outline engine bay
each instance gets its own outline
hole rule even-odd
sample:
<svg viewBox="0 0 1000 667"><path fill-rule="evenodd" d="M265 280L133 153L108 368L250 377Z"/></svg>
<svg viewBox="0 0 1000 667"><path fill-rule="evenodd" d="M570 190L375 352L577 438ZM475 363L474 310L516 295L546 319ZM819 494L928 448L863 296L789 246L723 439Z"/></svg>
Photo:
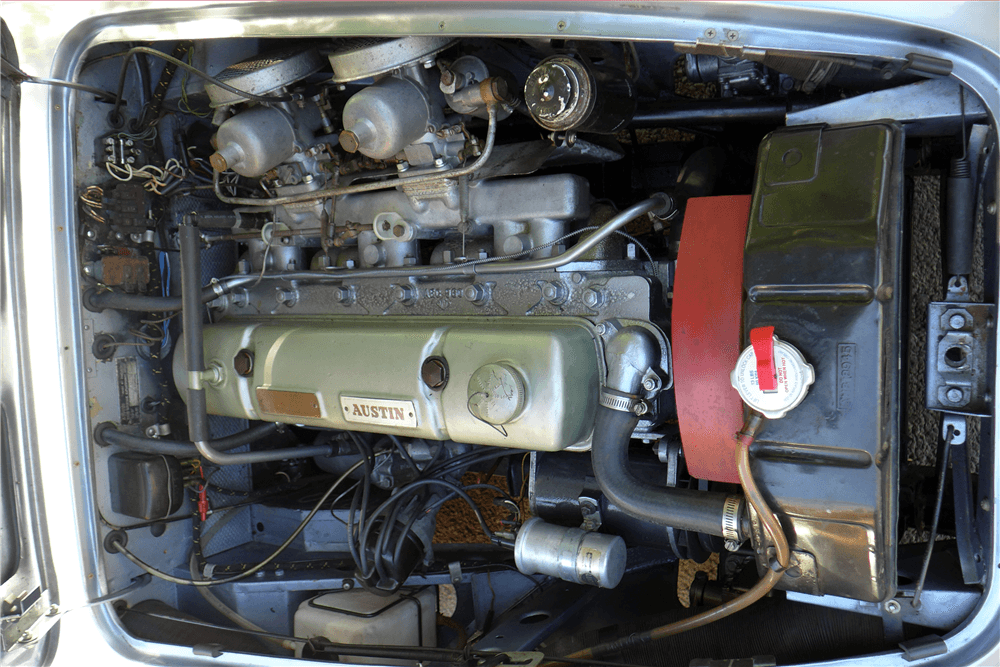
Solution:
<svg viewBox="0 0 1000 667"><path fill-rule="evenodd" d="M864 655L955 629L977 604L986 575L981 536L992 518L977 472L989 446L996 305L983 273L996 269L996 131L979 99L934 63L719 54L693 45L600 40L372 36L334 39L205 39L97 45L83 60L80 81L116 93L111 100L78 94L75 174L89 420L106 584L126 631L148 641L189 646L198 654L261 653L340 662L566 664L708 665L723 657L765 665ZM915 207L940 210L940 239L923 251ZM937 459L915 461L913 442L931 439ZM765 621L776 614L793 631L780 637Z"/></svg>

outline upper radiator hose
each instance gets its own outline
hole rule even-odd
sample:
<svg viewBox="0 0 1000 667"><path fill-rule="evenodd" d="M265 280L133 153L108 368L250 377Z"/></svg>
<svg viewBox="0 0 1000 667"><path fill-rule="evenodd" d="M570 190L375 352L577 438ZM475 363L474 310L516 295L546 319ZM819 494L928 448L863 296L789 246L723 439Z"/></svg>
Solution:
<svg viewBox="0 0 1000 667"><path fill-rule="evenodd" d="M653 486L638 479L628 468L628 451L630 437L639 420L633 411L640 402L638 393L644 374L658 363L660 356L658 345L647 331L639 327L624 327L607 344L606 355L608 368L607 381L601 389L600 403L596 415L591 455L596 479L605 496L626 513L646 521L679 529L709 534L740 542L746 537L740 533L742 499L725 494L682 488Z"/></svg>

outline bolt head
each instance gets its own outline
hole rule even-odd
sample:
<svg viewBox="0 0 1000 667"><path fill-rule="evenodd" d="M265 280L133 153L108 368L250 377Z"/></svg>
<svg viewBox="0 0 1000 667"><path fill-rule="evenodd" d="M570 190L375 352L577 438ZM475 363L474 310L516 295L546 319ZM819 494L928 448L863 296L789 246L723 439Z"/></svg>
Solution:
<svg viewBox="0 0 1000 667"><path fill-rule="evenodd" d="M212 167L217 173L225 172L228 168L228 164L224 156L217 152L210 156L209 160Z"/></svg>
<svg viewBox="0 0 1000 667"><path fill-rule="evenodd" d="M93 229L88 229L86 233L86 237L91 240L93 240L97 238L97 232Z"/></svg>
<svg viewBox="0 0 1000 667"><path fill-rule="evenodd" d="M739 543L734 540L726 540L724 544L726 550L732 552L736 552L739 548Z"/></svg>
<svg viewBox="0 0 1000 667"><path fill-rule="evenodd" d="M643 381L643 388L647 391L652 391L656 389L656 381L652 378L648 378Z"/></svg>
<svg viewBox="0 0 1000 667"><path fill-rule="evenodd" d="M897 600L893 599L885 602L884 604L884 608L888 613L893 614L898 614L901 610L901 605Z"/></svg>
<svg viewBox="0 0 1000 667"><path fill-rule="evenodd" d="M952 329L962 329L965 325L965 319L961 314L956 314L951 316L949 320L949 324Z"/></svg>
<svg viewBox="0 0 1000 667"><path fill-rule="evenodd" d="M444 359L439 357L430 357L424 361L421 367L421 378L427 387L437 390L442 388L447 384L449 377L448 365Z"/></svg>
<svg viewBox="0 0 1000 667"><path fill-rule="evenodd" d="M437 167L443 167L445 163L443 158L438 158L434 160L434 166Z"/></svg>
<svg viewBox="0 0 1000 667"><path fill-rule="evenodd" d="M606 324L602 323L599 323L596 327L595 329L597 334L602 336L606 334L607 332L607 328Z"/></svg>
<svg viewBox="0 0 1000 667"><path fill-rule="evenodd" d="M961 401L963 394L961 390L957 388L952 388L947 391L946 396L949 401L953 403L957 403Z"/></svg>
<svg viewBox="0 0 1000 667"><path fill-rule="evenodd" d="M641 417L649 412L649 408L647 404L643 401L639 401L632 409L633 414Z"/></svg>
<svg viewBox="0 0 1000 667"><path fill-rule="evenodd" d="M984 512L988 512L990 509L990 502L988 498L983 498L980 502L980 507Z"/></svg>
<svg viewBox="0 0 1000 667"><path fill-rule="evenodd" d="M995 215L998 209L996 201L990 202L987 206L987 213L991 215Z"/></svg>
<svg viewBox="0 0 1000 667"><path fill-rule="evenodd" d="M712 39L716 37L717 33L717 31L713 28L708 28L710 29L706 29L704 33L706 38Z"/></svg>
<svg viewBox="0 0 1000 667"><path fill-rule="evenodd" d="M603 300L601 294L597 291L592 289L588 289L584 291L582 296L583 302L588 308L595 308L599 306Z"/></svg>
<svg viewBox="0 0 1000 667"><path fill-rule="evenodd" d="M339 134L339 141L340 145L346 152L351 153L357 152L360 146L360 141L356 134L350 130L345 130Z"/></svg>
<svg viewBox="0 0 1000 667"><path fill-rule="evenodd" d="M463 296L470 302L479 302L483 297L483 287L477 284L473 284L466 287L463 292Z"/></svg>
<svg viewBox="0 0 1000 667"><path fill-rule="evenodd" d="M382 259L380 249L375 245L367 245L362 254L365 264L372 266L380 265Z"/></svg>

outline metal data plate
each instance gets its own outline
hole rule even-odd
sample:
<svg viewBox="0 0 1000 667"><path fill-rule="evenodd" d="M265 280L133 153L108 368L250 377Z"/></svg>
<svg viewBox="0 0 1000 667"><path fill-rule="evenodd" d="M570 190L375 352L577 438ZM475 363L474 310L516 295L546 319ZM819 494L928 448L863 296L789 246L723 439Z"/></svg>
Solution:
<svg viewBox="0 0 1000 667"><path fill-rule="evenodd" d="M927 397L926 404L928 409L965 415L990 416L992 397L989 392L989 376L996 366L990 363L990 332L996 327L996 305L990 304L935 302L928 305L928 336L926 374Z"/></svg>

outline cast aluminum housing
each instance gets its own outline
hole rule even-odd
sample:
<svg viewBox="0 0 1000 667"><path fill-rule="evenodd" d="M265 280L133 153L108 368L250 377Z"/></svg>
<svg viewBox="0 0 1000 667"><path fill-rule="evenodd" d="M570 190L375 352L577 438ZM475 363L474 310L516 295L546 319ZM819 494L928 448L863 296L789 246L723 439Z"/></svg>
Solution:
<svg viewBox="0 0 1000 667"><path fill-rule="evenodd" d="M209 414L488 445L553 451L587 444L592 430L599 373L598 338L592 325L582 318L506 318L498 325L479 318L339 318L323 322L284 322L222 323L204 328L207 367L217 369L219 381L206 386ZM514 391L514 381L495 389L482 381L482 370L499 363L520 380L518 410L497 422L483 408L481 392ZM446 360L450 377L443 387L431 388L420 378L422 361L434 357ZM241 350L250 350L255 360L251 376L241 376L234 370L233 361ZM183 397L187 384L182 346L174 358L174 379Z"/></svg>

